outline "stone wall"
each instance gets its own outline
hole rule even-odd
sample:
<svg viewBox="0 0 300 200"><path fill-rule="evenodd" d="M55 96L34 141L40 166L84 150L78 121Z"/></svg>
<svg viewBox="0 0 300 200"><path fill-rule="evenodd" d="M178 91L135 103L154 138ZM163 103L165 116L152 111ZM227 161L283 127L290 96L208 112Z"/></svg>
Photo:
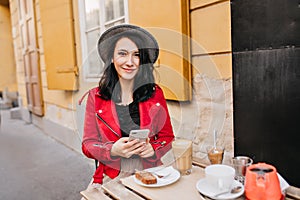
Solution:
<svg viewBox="0 0 300 200"><path fill-rule="evenodd" d="M193 83L193 100L189 103L168 102L172 123L176 137L188 138L194 141L193 150L193 158L195 162L206 165L208 162L207 156L205 148L209 145L213 145L213 133L215 129L217 132L217 144L223 145L225 148L225 154L224 163L229 162L229 158L233 156L233 112L232 89L232 79L219 79L211 78L204 74L198 74L194 76Z"/></svg>

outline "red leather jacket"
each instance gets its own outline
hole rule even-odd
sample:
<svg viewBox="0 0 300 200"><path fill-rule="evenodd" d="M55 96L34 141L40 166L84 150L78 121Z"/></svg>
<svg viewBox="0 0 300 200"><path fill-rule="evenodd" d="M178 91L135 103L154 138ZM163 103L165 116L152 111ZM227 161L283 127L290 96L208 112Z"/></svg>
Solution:
<svg viewBox="0 0 300 200"><path fill-rule="evenodd" d="M114 101L109 100L105 100L100 97L98 88L94 88L89 91L89 95L87 100L83 135L82 148L83 153L88 157L99 161L99 166L96 170L94 176L94 183L98 183L102 184L104 174L108 175L110 178L114 178L119 175L120 170L121 158L111 158L110 153L113 143L117 141L121 137L121 131L119 127L119 123ZM149 137L156 156L149 158L142 158L142 163L144 168L150 168L161 164L160 159L171 147L171 142L174 138L174 136L165 98L164 97L163 92L159 86L156 86L154 94L146 101L139 103L140 125L141 129L146 128L150 130ZM96 117L97 113L117 134L113 133L103 122Z"/></svg>

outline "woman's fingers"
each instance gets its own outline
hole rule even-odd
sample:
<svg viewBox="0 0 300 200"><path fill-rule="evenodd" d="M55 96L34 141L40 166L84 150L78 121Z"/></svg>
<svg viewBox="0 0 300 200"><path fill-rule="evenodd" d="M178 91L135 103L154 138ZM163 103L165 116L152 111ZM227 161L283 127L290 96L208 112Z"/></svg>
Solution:
<svg viewBox="0 0 300 200"><path fill-rule="evenodd" d="M135 154L137 154L142 150L143 146L143 144L137 139L130 141L128 141L128 138L121 138L122 142L121 142L122 144L119 149L119 155L122 157L128 158Z"/></svg>
<svg viewBox="0 0 300 200"><path fill-rule="evenodd" d="M148 143L142 150L139 154L141 156L139 157L145 158L150 157L154 155L154 151L152 145Z"/></svg>
<svg viewBox="0 0 300 200"><path fill-rule="evenodd" d="M141 142L137 139L130 141L129 142L128 138L123 137L125 138L120 138L113 146L113 151L112 155L117 155L123 157L128 158L135 154L138 155L139 155L144 158L152 156L154 153L154 151L150 143Z"/></svg>

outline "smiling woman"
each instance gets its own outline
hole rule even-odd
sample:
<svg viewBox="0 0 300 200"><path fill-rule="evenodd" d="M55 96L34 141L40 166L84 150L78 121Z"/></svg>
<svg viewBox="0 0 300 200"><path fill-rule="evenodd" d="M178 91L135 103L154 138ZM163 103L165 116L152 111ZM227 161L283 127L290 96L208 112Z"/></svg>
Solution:
<svg viewBox="0 0 300 200"><path fill-rule="evenodd" d="M98 52L105 65L104 72L99 82L99 87L90 90L87 102L82 148L83 152L87 157L100 161L100 163L95 173L93 182L102 184L104 175L114 178L121 176L132 174L137 170L141 170L147 168L157 166L162 164L160 159L170 148L170 142L173 140L174 136L165 98L161 88L155 84L153 72L154 69L153 64L158 58L159 48L155 38L147 31L139 27L127 24L122 24L109 29L102 34L98 42ZM148 129L149 133L145 142L140 141L139 139L129 140L129 133L133 130Z"/></svg>
<svg viewBox="0 0 300 200"><path fill-rule="evenodd" d="M134 77L138 71L139 63L140 63L139 52L137 47L133 41L128 38L121 38L116 44L116 45L113 57L113 62L120 79L120 81L132 81Z"/></svg>

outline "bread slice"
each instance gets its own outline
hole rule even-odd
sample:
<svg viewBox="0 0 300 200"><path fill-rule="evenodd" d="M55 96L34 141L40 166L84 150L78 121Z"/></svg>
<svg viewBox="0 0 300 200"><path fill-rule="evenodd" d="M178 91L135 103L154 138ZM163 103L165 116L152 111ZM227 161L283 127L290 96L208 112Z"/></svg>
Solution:
<svg viewBox="0 0 300 200"><path fill-rule="evenodd" d="M157 179L152 173L145 171L138 171L135 173L135 177L143 183L146 184L155 184L157 183Z"/></svg>

